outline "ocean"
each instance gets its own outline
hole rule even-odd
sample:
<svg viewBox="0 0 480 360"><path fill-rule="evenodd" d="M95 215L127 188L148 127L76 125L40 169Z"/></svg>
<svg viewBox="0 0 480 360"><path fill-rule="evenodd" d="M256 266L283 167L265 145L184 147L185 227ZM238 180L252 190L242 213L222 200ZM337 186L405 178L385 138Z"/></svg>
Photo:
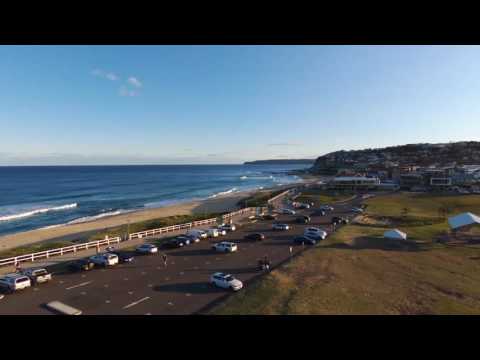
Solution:
<svg viewBox="0 0 480 360"><path fill-rule="evenodd" d="M297 176L286 174L291 170L305 168L309 165L162 165L128 166L38 166L0 167L0 235L93 220L99 218L147 208L161 207L183 202L204 199L234 192L278 186L300 181Z"/></svg>

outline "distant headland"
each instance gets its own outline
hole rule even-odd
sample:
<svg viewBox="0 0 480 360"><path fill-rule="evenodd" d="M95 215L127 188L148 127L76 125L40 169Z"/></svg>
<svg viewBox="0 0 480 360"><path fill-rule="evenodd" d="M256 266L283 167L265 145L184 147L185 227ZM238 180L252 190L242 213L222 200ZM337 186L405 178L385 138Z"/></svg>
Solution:
<svg viewBox="0 0 480 360"><path fill-rule="evenodd" d="M313 165L315 161L315 159L271 159L269 160L258 160L246 162L244 162L244 165L275 165L294 164L307 164L307 165L311 164Z"/></svg>

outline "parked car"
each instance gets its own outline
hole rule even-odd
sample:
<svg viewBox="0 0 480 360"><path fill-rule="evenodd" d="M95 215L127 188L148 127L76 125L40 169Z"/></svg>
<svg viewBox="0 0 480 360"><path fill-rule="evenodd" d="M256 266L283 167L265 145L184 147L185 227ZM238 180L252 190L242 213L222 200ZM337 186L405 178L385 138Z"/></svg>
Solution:
<svg viewBox="0 0 480 360"><path fill-rule="evenodd" d="M306 203L299 203L298 206L299 209L308 209L310 208L310 204Z"/></svg>
<svg viewBox="0 0 480 360"><path fill-rule="evenodd" d="M136 248L136 252L140 254L154 254L158 253L158 247L152 244L150 244L146 243L141 245Z"/></svg>
<svg viewBox="0 0 480 360"><path fill-rule="evenodd" d="M327 232L321 229L314 227L309 227L304 230L304 236L311 238L315 240L324 240L327 236L328 235Z"/></svg>
<svg viewBox="0 0 480 360"><path fill-rule="evenodd" d="M1 277L0 278L0 288L2 288L8 292L13 292L17 291L22 290L31 286L31 281L29 277L21 274L15 273L7 274Z"/></svg>
<svg viewBox="0 0 480 360"><path fill-rule="evenodd" d="M248 240L257 241L261 241L265 239L265 235L261 233L252 233L247 235L246 234L245 239Z"/></svg>
<svg viewBox="0 0 480 360"><path fill-rule="evenodd" d="M227 289L230 289L234 291L237 291L243 288L243 283L239 280L235 278L230 274L226 274L221 272L218 272L213 274L210 278L210 283L215 286Z"/></svg>
<svg viewBox="0 0 480 360"><path fill-rule="evenodd" d="M285 231L290 229L289 225L287 224L274 223L272 226L272 229L275 230L281 230Z"/></svg>
<svg viewBox="0 0 480 360"><path fill-rule="evenodd" d="M219 228L224 230L228 232L233 231L237 230L236 229L236 226L233 224L222 224Z"/></svg>
<svg viewBox="0 0 480 360"><path fill-rule="evenodd" d="M218 252L234 252L238 250L238 248L236 244L232 242L228 242L224 241L224 242L217 243L212 246L212 250L213 249Z"/></svg>
<svg viewBox="0 0 480 360"><path fill-rule="evenodd" d="M312 238L305 236L298 236L294 238L293 241L294 244L303 244L314 245L316 244L316 240Z"/></svg>
<svg viewBox="0 0 480 360"><path fill-rule="evenodd" d="M311 219L309 216L301 216L296 219L297 224L298 223L305 224L310 223Z"/></svg>
<svg viewBox="0 0 480 360"><path fill-rule="evenodd" d="M134 259L134 258L133 254L126 252L119 251L115 250L116 251L112 251L111 253L117 256L119 260L120 263L129 263L133 261Z"/></svg>
<svg viewBox="0 0 480 360"><path fill-rule="evenodd" d="M190 244L197 243L201 241L201 238L193 234L189 234L191 235L178 236L181 237L185 237L189 240Z"/></svg>
<svg viewBox="0 0 480 360"><path fill-rule="evenodd" d="M219 236L223 236L227 235L227 231L224 229L217 228L216 230L217 230Z"/></svg>
<svg viewBox="0 0 480 360"><path fill-rule="evenodd" d="M178 236L177 235L176 239L184 243L184 245L189 245L194 242L190 236L182 235Z"/></svg>
<svg viewBox="0 0 480 360"><path fill-rule="evenodd" d="M320 210L331 211L335 210L334 209L332 206L328 205L323 205L319 207Z"/></svg>
<svg viewBox="0 0 480 360"><path fill-rule="evenodd" d="M263 219L266 220L274 220L276 219L278 215L276 214L265 214L264 216L263 214Z"/></svg>
<svg viewBox="0 0 480 360"><path fill-rule="evenodd" d="M335 216L336 217L332 217L331 223L334 224L348 224L348 219L343 217L339 217Z"/></svg>
<svg viewBox="0 0 480 360"><path fill-rule="evenodd" d="M46 269L42 268L31 268L21 271L21 274L26 276L30 279L32 284L38 284L47 282L51 280L52 278L52 274L47 271Z"/></svg>
<svg viewBox="0 0 480 360"><path fill-rule="evenodd" d="M350 209L352 210L351 211L355 213L363 213L364 211L362 208L354 207Z"/></svg>
<svg viewBox="0 0 480 360"><path fill-rule="evenodd" d="M176 238L170 239L162 243L162 248L180 248L186 246L184 240L180 239L178 237Z"/></svg>
<svg viewBox="0 0 480 360"><path fill-rule="evenodd" d="M104 267L117 265L119 261L119 259L117 255L110 253L106 253L102 254L97 254L90 257L90 259L95 265L104 266Z"/></svg>
<svg viewBox="0 0 480 360"><path fill-rule="evenodd" d="M280 213L290 215L295 215L295 211L291 209L289 209L283 208L285 209L281 209L280 212Z"/></svg>
<svg viewBox="0 0 480 360"><path fill-rule="evenodd" d="M74 271L88 271L94 268L95 264L89 259L80 259L70 263L68 266L69 270Z"/></svg>
<svg viewBox="0 0 480 360"><path fill-rule="evenodd" d="M219 232L218 229L214 228L212 228L207 230L207 236L211 238L217 237L219 236Z"/></svg>
<svg viewBox="0 0 480 360"><path fill-rule="evenodd" d="M315 216L326 216L326 212L327 211L323 210L318 209L317 211L316 209L312 215Z"/></svg>
<svg viewBox="0 0 480 360"><path fill-rule="evenodd" d="M189 236L193 236L197 238L207 238L207 233L205 231L196 229L191 229L187 231L186 235Z"/></svg>

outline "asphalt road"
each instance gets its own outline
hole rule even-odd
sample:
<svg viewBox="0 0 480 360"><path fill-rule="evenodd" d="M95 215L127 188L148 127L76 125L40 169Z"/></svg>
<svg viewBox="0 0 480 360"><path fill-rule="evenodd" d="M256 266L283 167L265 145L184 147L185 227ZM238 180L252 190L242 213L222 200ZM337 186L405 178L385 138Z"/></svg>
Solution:
<svg viewBox="0 0 480 360"><path fill-rule="evenodd" d="M335 210L324 217L314 216L311 223L307 225L295 224L296 215L280 215L278 221L292 224L292 229L288 231L271 231L272 221L261 221L243 226L225 236L212 239L207 239L180 249L167 250L168 264L165 269L161 255L152 255L136 256L134 262L129 264L121 264L105 269L96 269L86 272L54 274L52 282L35 286L13 294L6 295L0 302L0 314L53 314L44 305L49 302L56 300L82 310L83 314L107 315L111 314L128 315L150 315L191 314L224 297L228 290L216 288L209 284L209 278L212 273L219 271L230 273L244 282L244 286L248 286L249 281L261 275L256 269L258 259L267 255L274 267L290 257L289 249L293 237L303 234L304 226L319 226L329 232L331 217L339 214L346 215L354 215L348 210L353 206L359 206L360 198L341 204L334 204ZM230 254L216 253L211 249L212 243L219 241L233 241L238 243L238 251ZM267 238L261 242L253 242L244 240L245 235L254 232L263 232ZM294 254L303 250L302 245L293 246ZM304 210L300 213L310 215L313 210Z"/></svg>

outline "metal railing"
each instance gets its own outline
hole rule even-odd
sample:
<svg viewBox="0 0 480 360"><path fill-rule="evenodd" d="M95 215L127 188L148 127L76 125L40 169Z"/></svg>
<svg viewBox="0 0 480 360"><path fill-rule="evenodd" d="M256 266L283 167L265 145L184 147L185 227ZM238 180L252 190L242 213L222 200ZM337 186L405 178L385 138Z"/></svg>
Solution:
<svg viewBox="0 0 480 360"><path fill-rule="evenodd" d="M274 201L277 200L277 199L287 195L290 194L291 190L289 190L291 189L287 190L275 196L267 201L268 205L269 204Z"/></svg>
<svg viewBox="0 0 480 360"><path fill-rule="evenodd" d="M0 259L0 266L16 265L22 262L33 262L40 259L47 259L51 257L63 255L69 253L75 253L80 250L85 250L102 246L118 243L121 241L120 237L109 238L107 237L102 240L95 241L58 248L29 254L21 255L14 257L4 259Z"/></svg>
<svg viewBox="0 0 480 360"><path fill-rule="evenodd" d="M238 215L241 215L249 213L256 211L256 208L254 207L249 207L241 209L240 210L223 215L222 218L224 221Z"/></svg>

